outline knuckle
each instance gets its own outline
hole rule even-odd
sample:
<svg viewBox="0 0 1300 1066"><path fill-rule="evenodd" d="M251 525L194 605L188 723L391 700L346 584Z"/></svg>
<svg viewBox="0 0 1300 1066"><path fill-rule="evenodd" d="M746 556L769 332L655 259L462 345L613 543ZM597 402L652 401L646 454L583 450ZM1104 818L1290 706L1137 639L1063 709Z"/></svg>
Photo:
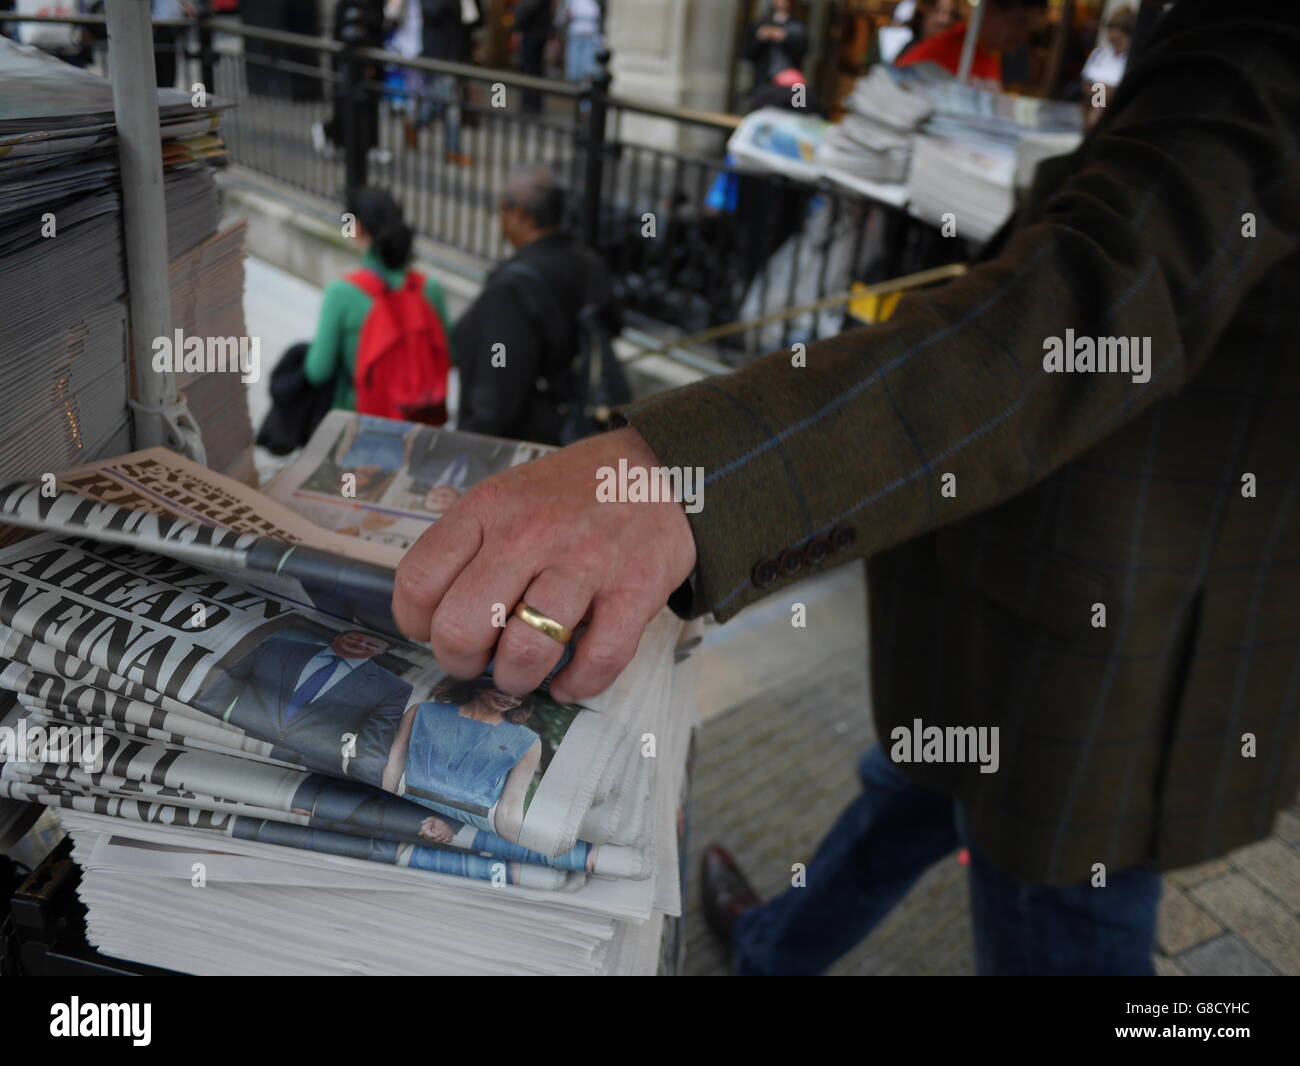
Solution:
<svg viewBox="0 0 1300 1066"><path fill-rule="evenodd" d="M475 514L484 514L493 515L499 513L509 501L510 497L502 495L499 477L489 477L471 487L455 504L463 511L469 511Z"/></svg>
<svg viewBox="0 0 1300 1066"><path fill-rule="evenodd" d="M455 656L469 656L480 650L479 643L472 629L462 621L450 615L440 613L433 619L432 632L432 643L437 650Z"/></svg>
<svg viewBox="0 0 1300 1066"><path fill-rule="evenodd" d="M400 562L395 574L394 584L395 592L398 602L415 603L425 603L429 597L429 574L416 562L412 562L410 552Z"/></svg>
<svg viewBox="0 0 1300 1066"><path fill-rule="evenodd" d="M629 661L631 657L626 647L619 643L607 641L593 642L589 647L584 649L584 657L590 672L601 677L612 677L617 675Z"/></svg>
<svg viewBox="0 0 1300 1066"><path fill-rule="evenodd" d="M521 634L516 631L514 635L508 631L503 640L502 654L512 668L528 672L543 671L548 668L557 656L552 651L527 634Z"/></svg>

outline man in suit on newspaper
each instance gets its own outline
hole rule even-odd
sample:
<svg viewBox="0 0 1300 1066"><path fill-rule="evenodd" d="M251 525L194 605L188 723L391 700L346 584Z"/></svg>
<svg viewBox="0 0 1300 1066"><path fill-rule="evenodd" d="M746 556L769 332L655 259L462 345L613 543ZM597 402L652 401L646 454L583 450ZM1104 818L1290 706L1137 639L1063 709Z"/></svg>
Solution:
<svg viewBox="0 0 1300 1066"><path fill-rule="evenodd" d="M275 635L267 638L242 659L220 673L217 680L199 696L200 707L255 737L273 742L272 756L328 771L338 771L375 785L380 784L392 741L412 692L412 686L372 660L387 650L389 645L374 635L358 631L342 631L329 643L296 637Z"/></svg>
<svg viewBox="0 0 1300 1066"><path fill-rule="evenodd" d="M589 622L550 691L562 703L604 690L632 657L646 622L664 605L725 620L750 603L844 560L868 558L873 713L880 745L861 763L862 790L807 865L805 883L762 905L725 852L710 852L703 889L707 912L742 974L820 973L878 924L930 865L967 846L976 965L982 974L1150 973L1161 871L1199 863L1266 836L1300 785L1300 298L1300 5L1250 0L1181 0L1164 15L1080 149L1040 171L1028 200L971 271L942 287L907 296L889 322L757 360L739 372L640 400L622 413L627 426L495 476L473 489L405 556L393 604L404 632L429 639L441 664L458 676L474 676L491 654L499 688L527 692L558 660L569 628ZM704 469L705 507L595 500L600 469ZM502 631L492 626L490 603L528 604ZM787 638L816 642L817 612L810 605L806 627ZM791 841L783 872L805 855L803 841ZM966 730L993 743L948 746Z"/></svg>

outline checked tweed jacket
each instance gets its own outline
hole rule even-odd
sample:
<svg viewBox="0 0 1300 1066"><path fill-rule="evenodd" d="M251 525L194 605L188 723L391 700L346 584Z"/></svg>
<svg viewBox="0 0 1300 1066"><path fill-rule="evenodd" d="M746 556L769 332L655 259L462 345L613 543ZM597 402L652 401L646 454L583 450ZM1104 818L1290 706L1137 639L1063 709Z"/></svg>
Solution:
<svg viewBox="0 0 1300 1066"><path fill-rule="evenodd" d="M673 605L722 619L808 573L853 557L868 557L873 702L877 729L885 744L894 725L999 726L1001 768L984 775L974 763L904 765L911 777L964 803L974 837L1008 873L1034 883L1065 884L1140 864L1166 869L1202 861L1265 835L1300 782L1300 3L1255 0L1183 0L1168 14L1082 148L1045 174L989 257L953 283L906 298L890 321L809 346L804 368L779 351L734 374L652 397L622 412L667 466L705 467L704 509L691 517L700 562ZM1151 338L1150 381L1119 373L1046 373L1043 344L1072 328L1078 337ZM813 639L813 617L789 639ZM942 494L945 473L955 475L955 496Z"/></svg>

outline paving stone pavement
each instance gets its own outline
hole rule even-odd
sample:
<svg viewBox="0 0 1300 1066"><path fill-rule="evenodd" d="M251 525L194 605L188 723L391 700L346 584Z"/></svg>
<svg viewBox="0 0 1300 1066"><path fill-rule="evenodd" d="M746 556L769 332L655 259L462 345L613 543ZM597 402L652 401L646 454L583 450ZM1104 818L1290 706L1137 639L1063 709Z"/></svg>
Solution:
<svg viewBox="0 0 1300 1066"><path fill-rule="evenodd" d="M874 737L869 715L865 655L840 653L835 657L706 721L700 736L694 773L685 973L695 975L726 975L729 971L723 952L706 929L699 904L698 863L703 846L715 840L731 848L765 899L789 885L792 863L807 861L824 833L857 791L856 760ZM1281 815L1273 837L1201 866L1170 873L1165 880L1157 937L1156 971L1160 975L1300 975L1300 802ZM831 975L972 975L974 963L964 869L954 856L932 868L878 929L832 968Z"/></svg>
<svg viewBox="0 0 1300 1066"><path fill-rule="evenodd" d="M705 723L697 750L691 820L691 883L688 896L686 973L716 975L729 973L723 953L705 927L699 905L698 855L705 844L717 840L732 849L765 899L789 884L793 862L807 862L821 837L857 790L856 762L874 736L867 708L865 658L858 654L819 666L815 679L800 676ZM974 969L964 871L954 858L933 868L875 932L834 967L833 974L970 974Z"/></svg>

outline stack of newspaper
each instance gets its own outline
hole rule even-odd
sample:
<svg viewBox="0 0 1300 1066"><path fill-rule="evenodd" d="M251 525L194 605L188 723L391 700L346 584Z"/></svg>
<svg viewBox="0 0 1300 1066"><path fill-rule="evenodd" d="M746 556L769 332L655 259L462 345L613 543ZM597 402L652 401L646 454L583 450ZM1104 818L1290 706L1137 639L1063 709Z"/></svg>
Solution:
<svg viewBox="0 0 1300 1066"><path fill-rule="evenodd" d="M978 241L987 240L1010 215L1014 207L1017 160L1024 139L1046 133L1080 136L1081 119L1077 105L1006 93L962 83L934 64L917 64L895 72L901 83L929 100L934 108L915 144L908 189L914 213L936 224L953 220L957 236Z"/></svg>
<svg viewBox="0 0 1300 1066"><path fill-rule="evenodd" d="M111 87L102 78L0 37L0 268L5 279L5 298L0 301L0 374L8 390L0 415L0 479L34 475L129 449L126 281L123 254L116 132ZM200 155L192 149L195 136L220 143L217 126L224 103L210 97L200 101L175 90L159 90L160 130L165 160L166 226L176 288L177 259L212 236L220 215L219 195L208 169L215 152L210 142ZM192 288L217 287L238 305L243 277L215 264L199 279L182 262L180 269ZM239 425L217 427L230 453L242 442ZM246 468L233 459L221 467L238 475ZM207 325L182 319L176 325L201 331ZM233 387L243 402L242 390L236 374Z"/></svg>
<svg viewBox="0 0 1300 1066"><path fill-rule="evenodd" d="M0 375L8 391L0 411L0 471L15 476L122 450L128 443L125 305L116 152L112 126L89 93L101 81L47 55L0 37L0 261L6 293L0 303Z"/></svg>
<svg viewBox="0 0 1300 1066"><path fill-rule="evenodd" d="M254 432L248 413L246 386L261 374L260 342L248 337L243 312L245 222L236 222L217 233L221 215L221 195L212 175L212 166L225 160L218 122L223 104L219 103L191 110L163 123L163 150L173 345L179 340L185 357L175 364L176 385L200 431L209 468L251 485L257 483L253 457Z"/></svg>
<svg viewBox="0 0 1300 1066"><path fill-rule="evenodd" d="M212 224L198 243L171 259L169 271L172 327L183 343L175 368L177 386L202 434L207 467L250 485L257 483L253 457L254 430L249 416L246 387L264 371L259 339L248 337L243 310L245 221L240 220L215 233L215 212ZM205 358L191 362L187 353L191 351ZM205 171L195 173L212 183ZM215 186L211 198L216 204Z"/></svg>
<svg viewBox="0 0 1300 1066"><path fill-rule="evenodd" d="M986 241L1012 213L1014 202L1016 154L1013 147L966 135L927 135L917 138L909 184L909 195L913 212L937 226L951 222L956 236L976 241Z"/></svg>
<svg viewBox="0 0 1300 1066"><path fill-rule="evenodd" d="M818 150L818 162L829 171L840 171L874 182L897 183L905 180L912 151L912 141L916 130L931 112L932 106L926 97L907 88L886 64L877 64L867 76L860 78L843 102L846 114L832 128Z"/></svg>
<svg viewBox="0 0 1300 1066"><path fill-rule="evenodd" d="M612 688L583 706L558 704L544 687L522 699L496 689L490 675L462 681L445 676L427 649L404 641L360 607L374 587L391 592L390 563L474 478L536 455L536 447L336 412L267 496L157 448L64 473L53 488L40 483L0 488L0 519L48 530L0 550L0 687L19 696L0 733L0 794L57 807L74 839L90 941L107 954L192 973L653 973L666 922L681 912L677 829L694 715L692 635L667 611L647 629L635 659ZM330 481L349 521L321 529L278 501L308 499L327 515Z"/></svg>
<svg viewBox="0 0 1300 1066"><path fill-rule="evenodd" d="M190 165L165 169L164 174L164 193L167 215L168 258L172 262L211 236L218 229L221 213L221 198L210 168Z"/></svg>

